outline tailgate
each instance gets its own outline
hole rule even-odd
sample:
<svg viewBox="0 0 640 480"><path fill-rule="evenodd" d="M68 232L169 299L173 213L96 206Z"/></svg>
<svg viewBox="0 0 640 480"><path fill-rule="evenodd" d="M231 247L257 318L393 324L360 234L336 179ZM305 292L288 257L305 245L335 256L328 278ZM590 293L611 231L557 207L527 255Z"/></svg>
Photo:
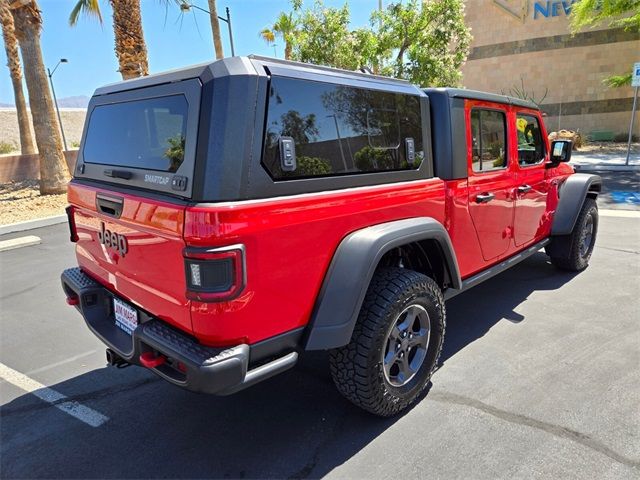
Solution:
<svg viewBox="0 0 640 480"><path fill-rule="evenodd" d="M86 273L125 299L156 317L191 333L190 303L185 294L186 286L183 253L184 243L183 236L184 214L185 207L178 203L172 203L83 185L73 182L69 185L68 194L69 202L72 206L78 237L76 252L79 265Z"/></svg>

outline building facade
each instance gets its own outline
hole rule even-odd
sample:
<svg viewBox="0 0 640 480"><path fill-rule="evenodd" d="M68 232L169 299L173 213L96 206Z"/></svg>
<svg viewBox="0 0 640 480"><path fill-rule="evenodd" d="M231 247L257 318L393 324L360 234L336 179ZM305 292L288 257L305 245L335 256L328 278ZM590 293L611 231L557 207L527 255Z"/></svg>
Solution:
<svg viewBox="0 0 640 480"><path fill-rule="evenodd" d="M640 62L640 33L616 28L599 27L571 35L568 16L575 0L553 1L513 0L467 0L466 5L466 21L474 38L468 60L463 69L463 85L467 88L519 96L518 92L527 92L548 116L546 123L550 131L562 128L576 130L597 139L628 133L633 100L632 87L609 88L602 81L606 77L631 71L634 62ZM636 118L634 133L640 133L639 114Z"/></svg>

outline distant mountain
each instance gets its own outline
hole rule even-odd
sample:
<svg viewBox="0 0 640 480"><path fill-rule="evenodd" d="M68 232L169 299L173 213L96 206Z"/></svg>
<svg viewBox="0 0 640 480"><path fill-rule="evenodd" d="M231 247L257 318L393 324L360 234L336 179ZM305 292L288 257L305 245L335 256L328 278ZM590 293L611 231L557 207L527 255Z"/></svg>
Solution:
<svg viewBox="0 0 640 480"><path fill-rule="evenodd" d="M83 96L74 96L62 98L58 99L58 106L61 108L87 108L90 98L86 96L82 95ZM15 108L15 104L0 103L0 108Z"/></svg>
<svg viewBox="0 0 640 480"><path fill-rule="evenodd" d="M60 108L87 108L90 98L86 96L72 96L58 99L58 104Z"/></svg>

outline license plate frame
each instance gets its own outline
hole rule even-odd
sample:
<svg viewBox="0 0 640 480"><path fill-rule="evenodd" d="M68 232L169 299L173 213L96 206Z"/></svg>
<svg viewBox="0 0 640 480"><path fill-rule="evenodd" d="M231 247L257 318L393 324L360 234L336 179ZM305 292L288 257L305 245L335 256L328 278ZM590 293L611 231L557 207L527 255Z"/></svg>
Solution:
<svg viewBox="0 0 640 480"><path fill-rule="evenodd" d="M115 297L113 297L114 322L117 327L129 335L131 335L139 323L137 309L120 299Z"/></svg>

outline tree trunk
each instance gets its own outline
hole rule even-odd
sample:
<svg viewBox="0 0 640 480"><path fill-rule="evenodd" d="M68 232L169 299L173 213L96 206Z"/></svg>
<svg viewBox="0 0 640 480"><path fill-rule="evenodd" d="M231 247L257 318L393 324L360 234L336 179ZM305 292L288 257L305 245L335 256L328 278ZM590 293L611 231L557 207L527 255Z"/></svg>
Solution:
<svg viewBox="0 0 640 480"><path fill-rule="evenodd" d="M2 25L2 30L11 78L14 92L14 96L18 122L21 152L23 155L30 154L34 154L37 152L33 141L30 121L27 110L22 83L22 72L18 50L18 45L15 33L13 18L6 2L2 0L0 4L0 18Z"/></svg>
<svg viewBox="0 0 640 480"><path fill-rule="evenodd" d="M223 48L222 46L220 28L216 4L216 0L208 0L209 9L213 40L216 55L216 59L220 59L224 58Z"/></svg>
<svg viewBox="0 0 640 480"><path fill-rule="evenodd" d="M113 26L115 38L115 51L119 64L119 70L124 80L148 75L148 62L147 51L142 26L140 6L140 0L110 0L113 13Z"/></svg>
<svg viewBox="0 0 640 480"><path fill-rule="evenodd" d="M291 60L292 54L292 47L291 42L285 41L285 49L284 54L285 60Z"/></svg>
<svg viewBox="0 0 640 480"><path fill-rule="evenodd" d="M40 42L40 32L42 21L39 9L35 0L24 2L15 2L11 7L24 66L24 72L26 80L36 140L40 158L40 194L57 194L66 192L67 184L70 178L69 171L63 153L59 127L56 118L53 104L42 57Z"/></svg>

